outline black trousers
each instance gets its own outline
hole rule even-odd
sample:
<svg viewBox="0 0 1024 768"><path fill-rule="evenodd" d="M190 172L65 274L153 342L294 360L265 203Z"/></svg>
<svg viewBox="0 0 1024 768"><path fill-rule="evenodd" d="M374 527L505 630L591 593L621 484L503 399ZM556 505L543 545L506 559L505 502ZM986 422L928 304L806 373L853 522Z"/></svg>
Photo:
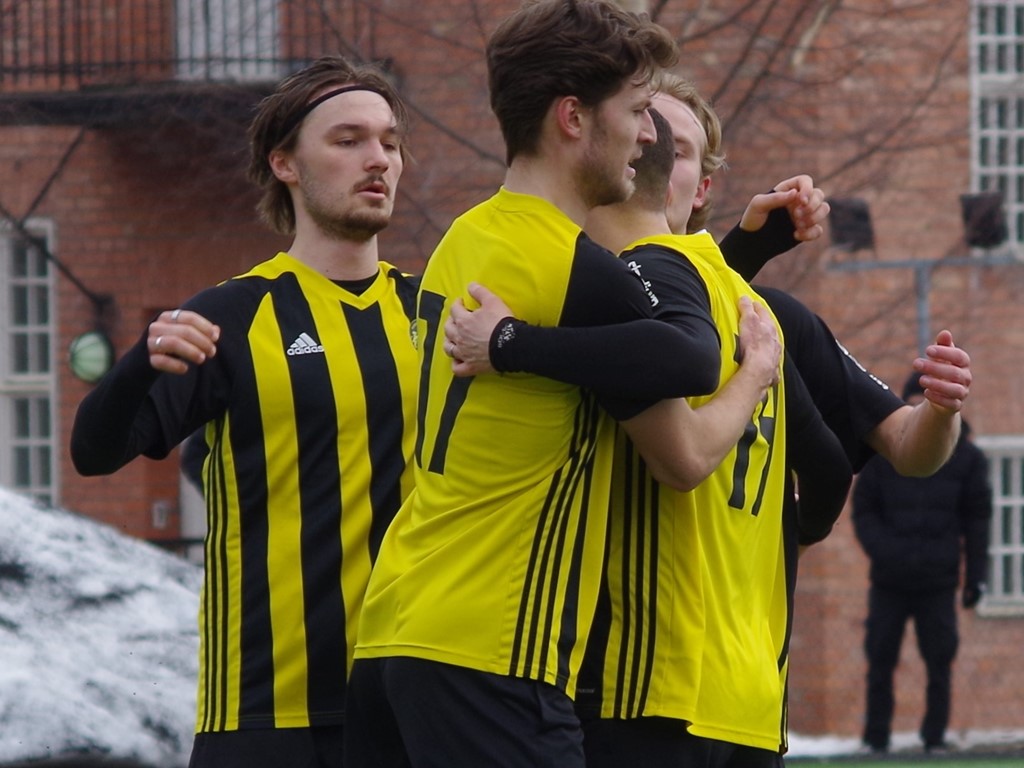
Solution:
<svg viewBox="0 0 1024 768"><path fill-rule="evenodd" d="M348 682L344 758L346 768L584 768L582 732L571 701L563 691L546 683L484 672L415 658L356 659Z"/></svg>
<svg viewBox="0 0 1024 768"><path fill-rule="evenodd" d="M342 768L343 725L306 728L272 728L196 734L188 768Z"/></svg>
<svg viewBox="0 0 1024 768"><path fill-rule="evenodd" d="M893 676L898 662L906 623L910 618L914 619L918 648L927 670L926 708L919 734L927 747L943 743L949 719L951 695L951 672L959 641L955 605L955 587L931 591L925 590L911 591L871 585L865 649L868 662L867 685L867 707L864 734L864 742L877 749L888 748L894 707Z"/></svg>
<svg viewBox="0 0 1024 768"><path fill-rule="evenodd" d="M584 736L584 747L587 768L692 768L783 768L783 757L777 752L695 736L689 733L685 722L661 717L643 717L629 720L603 719L586 719L582 721Z"/></svg>

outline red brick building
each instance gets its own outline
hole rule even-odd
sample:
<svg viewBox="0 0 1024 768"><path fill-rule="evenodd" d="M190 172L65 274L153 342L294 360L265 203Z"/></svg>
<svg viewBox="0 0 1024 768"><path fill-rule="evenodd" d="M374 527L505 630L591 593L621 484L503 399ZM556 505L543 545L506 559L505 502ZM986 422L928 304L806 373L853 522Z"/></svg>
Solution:
<svg viewBox="0 0 1024 768"><path fill-rule="evenodd" d="M503 147L488 106L482 52L488 31L518 0L338 0L278 3L274 0L36 0L11 4L0 29L0 344L0 482L145 537L173 543L195 533L195 521L182 521L178 462L138 460L109 479L81 479L65 451L75 408L90 386L71 375L66 354L72 339L92 329L105 331L119 354L135 341L150 317L206 286L240 272L288 244L258 226L244 172L248 110L277 78L324 52L386 63L413 111L413 162L404 173L394 222L382 237L382 254L409 270L420 270L452 217L491 192L503 175ZM976 381L966 416L992 460L997 499L993 520L993 589L977 613L963 616L952 725L954 730L1024 728L1024 671L1016 653L1024 644L1024 386L1017 373L1024 346L1020 304L1024 265L1015 261L1024 235L1024 26L1015 0L921 4L898 0L672 2L644 4L681 42L680 72L694 76L724 117L730 168L716 183L715 232L722 234L751 195L796 172L810 172L834 199L866 202L874 228L865 248L845 247L838 226L823 241L780 258L759 279L790 290L824 316L858 359L886 380L899 386L922 339L947 326L972 356ZM802 734L859 735L863 695L862 624L866 609L867 565L845 516L832 537L804 558L793 650L791 729ZM1008 242L987 250L965 242L960 194L999 191L1008 224ZM898 680L897 731L916 731L923 696L923 671L909 640Z"/></svg>

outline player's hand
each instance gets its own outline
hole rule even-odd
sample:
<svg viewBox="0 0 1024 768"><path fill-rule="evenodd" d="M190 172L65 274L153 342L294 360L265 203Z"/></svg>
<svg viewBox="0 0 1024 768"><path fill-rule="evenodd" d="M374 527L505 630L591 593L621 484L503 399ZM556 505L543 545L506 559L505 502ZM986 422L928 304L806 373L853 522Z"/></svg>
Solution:
<svg viewBox="0 0 1024 768"><path fill-rule="evenodd" d="M804 242L814 240L824 234L823 222L831 211L823 190L814 187L813 180L810 176L803 174L786 179L775 186L772 193L756 195L752 198L740 221L740 226L744 231L753 232L762 228L772 210L786 207L794 226L794 239Z"/></svg>
<svg viewBox="0 0 1024 768"><path fill-rule="evenodd" d="M445 333L444 352L453 358L452 369L456 376L471 376L495 371L490 361L490 341L499 322L511 316L511 309L496 295L478 283L471 283L468 287L469 294L480 306L475 310L468 310L461 298L455 301L444 327Z"/></svg>
<svg viewBox="0 0 1024 768"><path fill-rule="evenodd" d="M183 374L187 372L189 363L200 365L216 354L216 345L220 335L220 328L198 313L182 309L166 310L149 326L147 344L150 355L150 363L153 368L160 371L175 374Z"/></svg>
<svg viewBox="0 0 1024 768"><path fill-rule="evenodd" d="M985 591L985 583L974 583L965 585L962 592L962 606L966 609L973 609L980 601Z"/></svg>
<svg viewBox="0 0 1024 768"><path fill-rule="evenodd" d="M972 379L969 356L967 352L955 346L951 332L943 329L937 336L934 344L928 346L925 352L926 356L915 359L912 368L922 374L920 381L926 399L935 405L953 412L959 412L968 396Z"/></svg>
<svg viewBox="0 0 1024 768"><path fill-rule="evenodd" d="M747 374L757 376L765 390L779 381L782 349L777 327L771 315L765 306L759 302L755 302L746 296L742 296L739 301L740 317L739 336L741 367Z"/></svg>

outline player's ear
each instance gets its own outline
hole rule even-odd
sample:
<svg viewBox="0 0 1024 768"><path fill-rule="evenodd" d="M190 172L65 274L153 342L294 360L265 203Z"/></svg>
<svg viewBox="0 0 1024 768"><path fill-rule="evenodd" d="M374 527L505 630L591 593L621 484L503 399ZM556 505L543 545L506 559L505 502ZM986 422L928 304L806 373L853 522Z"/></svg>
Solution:
<svg viewBox="0 0 1024 768"><path fill-rule="evenodd" d="M280 149L276 149L271 151L268 157L268 162L273 173L276 178L285 183L293 183L297 181L297 176L294 166L292 153Z"/></svg>
<svg viewBox="0 0 1024 768"><path fill-rule="evenodd" d="M695 197L693 203L693 210L699 210L707 203L711 182L711 177L703 177L698 183Z"/></svg>
<svg viewBox="0 0 1024 768"><path fill-rule="evenodd" d="M557 99L552 108L554 116L554 122L560 133L570 138L580 138L583 134L584 127L590 116L590 110L584 106L576 96L564 96Z"/></svg>

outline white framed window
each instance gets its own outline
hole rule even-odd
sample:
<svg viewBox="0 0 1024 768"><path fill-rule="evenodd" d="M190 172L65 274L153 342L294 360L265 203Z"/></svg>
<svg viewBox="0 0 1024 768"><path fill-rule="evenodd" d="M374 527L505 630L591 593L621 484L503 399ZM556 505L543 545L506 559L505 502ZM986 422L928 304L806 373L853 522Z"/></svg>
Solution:
<svg viewBox="0 0 1024 768"><path fill-rule="evenodd" d="M281 47L278 0L176 0L176 54L178 61L178 77L183 80L244 81L275 80L282 74L277 66Z"/></svg>
<svg viewBox="0 0 1024 768"><path fill-rule="evenodd" d="M977 438L976 443L985 453L989 461L990 480L993 493L993 506L990 530L988 591L979 610L983 615L1024 615L1024 436L990 436Z"/></svg>
<svg viewBox="0 0 1024 768"><path fill-rule="evenodd" d="M1004 202L1009 243L1014 244L1024 243L1024 0L971 0L970 42L971 107L970 116L971 140L971 189L981 192L1000 191Z"/></svg>
<svg viewBox="0 0 1024 768"><path fill-rule="evenodd" d="M0 484L47 504L58 504L58 491L55 412L56 384L54 339L56 326L53 270L42 249L9 227L0 228L0 375ZM26 228L53 251L53 228L45 223L33 222Z"/></svg>

